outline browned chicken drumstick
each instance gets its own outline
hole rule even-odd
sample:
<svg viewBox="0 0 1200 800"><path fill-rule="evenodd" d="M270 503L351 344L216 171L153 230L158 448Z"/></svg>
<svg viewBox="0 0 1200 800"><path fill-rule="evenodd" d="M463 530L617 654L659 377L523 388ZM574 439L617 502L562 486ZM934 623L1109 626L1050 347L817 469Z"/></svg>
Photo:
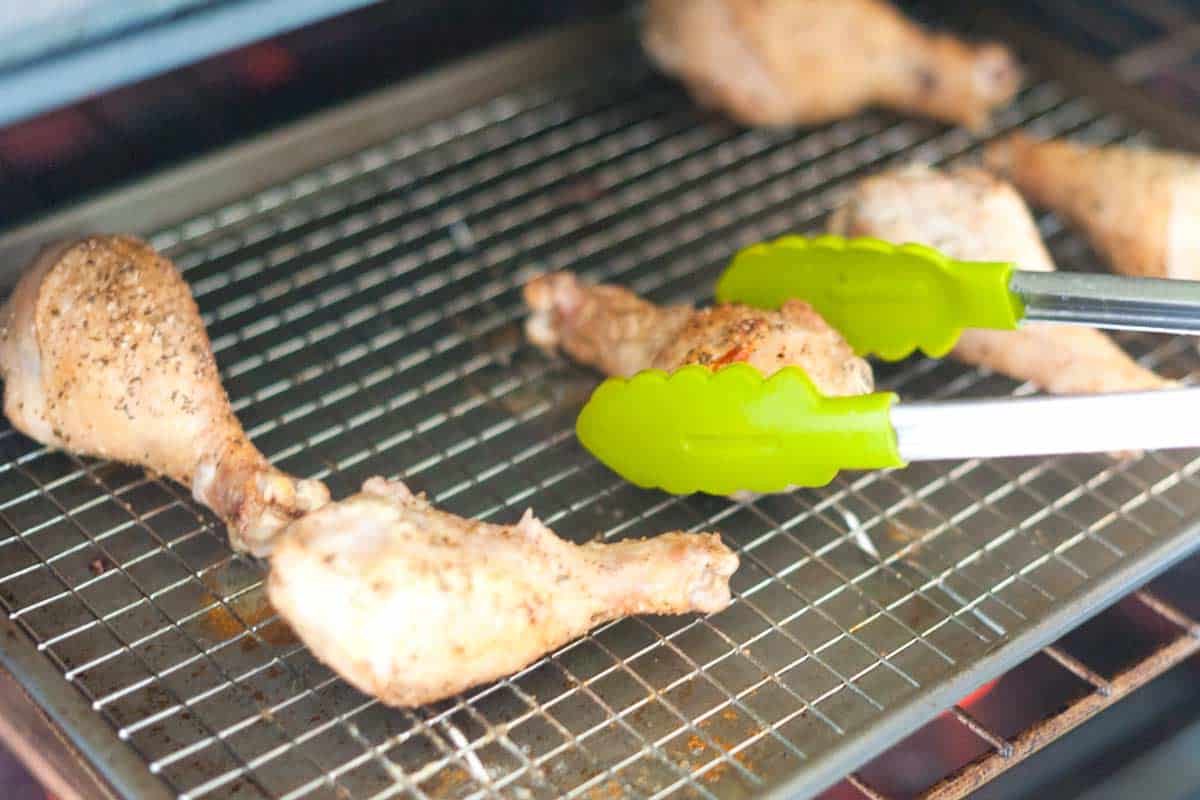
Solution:
<svg viewBox="0 0 1200 800"><path fill-rule="evenodd" d="M981 170L966 168L943 171L922 167L908 167L862 179L853 189L845 205L836 212L830 223L831 232L846 235L875 237L899 243L924 243L955 259L1012 261L1027 270L1051 270L1055 268L1024 202L1012 187ZM1089 328L1028 323L1016 331L966 330L952 353L967 363L981 365L1060 394L1155 389L1169 382L1140 366L1103 333Z"/></svg>
<svg viewBox="0 0 1200 800"><path fill-rule="evenodd" d="M227 522L235 548L272 556L268 595L275 607L313 652L355 686L397 706L429 702L517 670L603 621L629 614L722 610L730 601L728 580L739 562L715 534L672 533L646 540L576 546L557 537L529 513L515 526L488 525L435 510L401 484L373 477L357 496L332 504L322 482L295 479L273 468L247 438L230 407L198 309L180 273L147 244L131 237L97 236L48 248L22 278L0 316L0 367L5 383L5 411L14 426L49 446L142 465L180 481Z"/></svg>
<svg viewBox="0 0 1200 800"><path fill-rule="evenodd" d="M4 380L4 410L13 426L43 444L73 452L141 465L189 486L197 500L211 508L227 523L234 548L258 554L268 552L274 534L298 515L323 505L330 497L320 481L296 479L273 468L249 440L230 407L199 312L186 283L172 264L142 241L126 236L94 236L44 249L21 279L0 315L0 373Z"/></svg>
<svg viewBox="0 0 1200 800"><path fill-rule="evenodd" d="M1200 280L1200 158L1185 153L1117 146L1092 146L1066 141L1044 141L1018 132L986 148L985 161L988 168L1008 178L1035 204L1053 210L1083 230L1094 246L1118 271L1129 275Z"/></svg>
<svg viewBox="0 0 1200 800"><path fill-rule="evenodd" d="M525 325L529 340L546 350L562 348L575 359L611 375L629 376L648 367L672 371L690 363L717 367L736 362L747 362L767 376L788 365L800 366L807 373L819 391L830 397L869 393L874 388L870 365L854 354L849 344L806 303L792 300L777 311L766 311L729 303L699 310L689 306L657 306L618 286L585 284L569 271L536 277L525 287L525 299L533 313Z"/></svg>
<svg viewBox="0 0 1200 800"><path fill-rule="evenodd" d="M744 124L780 126L814 124L845 117L876 104L976 128L986 122L990 110L1009 101L1019 86L1019 70L1009 51L996 44L971 46L951 36L931 34L904 17L894 6L878 0L649 0L643 36L644 47L664 71L685 81L700 104L721 108Z"/></svg>
<svg viewBox="0 0 1200 800"><path fill-rule="evenodd" d="M739 561L714 534L669 533L651 539L578 545L560 539L529 512L513 527L467 520L439 511L401 484L374 477L364 484L362 493L314 512L294 523L275 547L268 586L270 600L314 654L359 689L397 707L427 703L514 672L601 623L632 613L673 614L720 611L731 601L728 580Z"/></svg>

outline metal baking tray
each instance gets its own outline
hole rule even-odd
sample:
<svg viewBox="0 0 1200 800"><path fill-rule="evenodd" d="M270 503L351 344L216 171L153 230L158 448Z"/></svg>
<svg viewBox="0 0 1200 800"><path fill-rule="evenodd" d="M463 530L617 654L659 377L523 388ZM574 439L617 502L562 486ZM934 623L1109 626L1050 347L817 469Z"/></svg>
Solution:
<svg viewBox="0 0 1200 800"><path fill-rule="evenodd" d="M1194 548L1200 507L1200 452L1179 451L1123 460L1092 456L919 464L903 471L844 475L828 488L742 502L635 490L588 457L573 437L573 418L599 376L537 352L522 340L520 286L533 271L565 268L628 285L658 301L703 301L734 250L788 231L815 231L850 180L890 163L969 159L983 139L1018 126L1109 141L1158 132L1166 142L1195 143L1193 125L1124 90L1099 68L1041 44L1027 86L984 137L878 111L797 133L744 130L700 109L645 64L624 21L571 29L503 48L0 238L5 284L37 245L58 235L96 229L141 231L183 268L203 311L234 407L261 449L288 471L325 478L339 497L375 473L400 476L448 511L511 522L529 505L567 538L639 536L673 528L718 529L743 558L731 607L711 617L633 618L605 625L508 679L415 711L390 710L347 687L298 644L264 601L262 564L231 554L221 526L177 486L134 469L47 451L7 428L0 435L0 600L5 614L0 659L89 765L121 795L145 797L295 798L657 796L678 791L706 797L814 794ZM1005 379L951 363L917 358L877 369L881 386L913 398L1029 392ZM1128 333L1120 341L1144 363L1177 378L1200 369L1191 340ZM1052 217L1041 218L1042 229L1063 268L1093 266L1096 258ZM864 535L881 551L877 561L855 544Z"/></svg>

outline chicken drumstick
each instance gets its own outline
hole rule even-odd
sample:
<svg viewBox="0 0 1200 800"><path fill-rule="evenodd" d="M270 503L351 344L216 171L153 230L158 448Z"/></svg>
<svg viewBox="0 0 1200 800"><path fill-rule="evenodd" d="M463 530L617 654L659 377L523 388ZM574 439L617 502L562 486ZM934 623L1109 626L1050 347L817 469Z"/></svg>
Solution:
<svg viewBox="0 0 1200 800"><path fill-rule="evenodd" d="M874 387L870 364L854 355L850 345L805 302L791 300L778 311L765 311L731 303L698 310L688 306L657 306L616 285L586 285L569 271L535 277L525 288L525 300L533 312L525 327L530 341L549 351L559 346L577 360L611 375L627 377L650 367L670 372L690 363L717 367L745 361L767 376L788 365L799 366L806 372L818 390L829 397L870 393Z"/></svg>
<svg viewBox="0 0 1200 800"><path fill-rule="evenodd" d="M127 236L94 236L44 249L20 280L0 315L0 373L4 380L4 410L14 427L47 446L140 465L190 486L195 497L214 511L227 523L234 548L260 555L269 551L274 534L296 516L325 504L330 496L320 481L296 479L273 468L249 440L230 407L199 312L187 285L173 265L142 241Z"/></svg>
<svg viewBox="0 0 1200 800"><path fill-rule="evenodd" d="M701 104L723 108L737 120L750 125L798 125L820 123L851 115L869 105L878 104L972 127L983 125L991 109L1008 101L1018 88L1019 71L1011 54L998 44L971 46L951 36L929 34L883 0L653 0L648 4L643 45L664 71L682 78Z"/></svg>
<svg viewBox="0 0 1200 800"><path fill-rule="evenodd" d="M831 232L854 236L871 236L899 243L915 242L928 245L955 259L1012 261L1024 269L1049 271L1055 268L1025 204L1011 186L978 169L963 168L944 172L924 167L908 167L865 178L854 187L846 204L835 213L830 224ZM952 354L964 362L985 366L1020 380L1028 380L1055 394L1143 390L1163 387L1169 382L1137 364L1103 333L1090 328L1044 324L1028 324L1015 331L965 330Z"/></svg>
<svg viewBox="0 0 1200 800"><path fill-rule="evenodd" d="M1185 153L1120 146L1096 146L1062 140L1040 140L1018 132L988 146L984 153L987 167L1012 181L1034 204L1052 209L1082 229L1098 251L1107 257L1115 270L1130 275L1200 280L1200 157Z"/></svg>
<svg viewBox="0 0 1200 800"><path fill-rule="evenodd" d="M359 495L331 504L293 523L274 549L268 586L270 601L315 655L357 688L395 706L411 706L433 701L516 671L602 622L636 613L673 614L720 611L731 601L728 580L739 562L715 534L670 533L646 540L576 545L558 538L529 512L515 526L499 526L464 519L436 510L400 483L372 477Z"/></svg>

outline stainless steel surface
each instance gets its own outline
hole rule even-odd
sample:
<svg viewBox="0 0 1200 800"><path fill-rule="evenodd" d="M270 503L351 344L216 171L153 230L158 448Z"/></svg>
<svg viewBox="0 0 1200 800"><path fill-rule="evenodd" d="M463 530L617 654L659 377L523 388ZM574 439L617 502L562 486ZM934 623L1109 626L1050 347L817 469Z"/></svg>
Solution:
<svg viewBox="0 0 1200 800"><path fill-rule="evenodd" d="M1088 325L1105 328L1188 334L1200 333L1200 282L1176 280L1137 278L1116 275L1055 273L1015 270L1010 280L1010 289L1021 297L1025 305L1025 321L1036 321Z"/></svg>
<svg viewBox="0 0 1200 800"><path fill-rule="evenodd" d="M640 536L669 528L720 529L742 557L731 608L709 618L637 618L606 625L512 677L427 708L396 712L362 697L315 662L265 606L261 565L231 555L220 526L176 486L132 469L48 452L11 431L1 432L0 603L20 633L0 644L0 658L50 706L90 708L90 725L63 712L58 721L109 779L187 797L426 797L806 794L821 789L1194 547L1200 453L1171 451L1119 462L1103 456L925 463L900 471L844 476L827 489L741 502L636 491L589 458L572 437L574 415L598 380L594 373L545 357L522 342L520 286L536 269L573 268L594 279L620 281L658 300L702 300L735 249L791 231L815 231L849 179L910 157L940 162L969 156L979 141L968 133L876 112L799 133L742 130L696 109L676 87L650 74L633 46L584 47L577 39L564 55L593 54L572 70L548 60L545 79L479 103L451 81L430 101L475 103L444 119L406 131L413 114L429 114L405 91L379 98L352 124L326 117L322 131L380 138L362 150L309 170L322 139L295 128L288 136L78 211L0 242L0 253L27 251L45 232L100 225L142 230L183 268L202 307L235 408L258 445L286 470L326 478L340 496L374 473L400 476L452 512L512 521L529 505L569 538ZM1133 132L1120 118L1051 82L1035 81L996 119L995 133L1036 121L1039 131L1118 139ZM913 399L996 395L1014 390L1003 378L921 358L880 370L880 384ZM1179 378L1200 368L1189 340L1124 334L1121 340L1147 364ZM1046 221L1053 251L1069 266L1080 243ZM278 182L246 197L218 204L253 182ZM869 535L882 558L869 558L853 541Z"/></svg>
<svg viewBox="0 0 1200 800"><path fill-rule="evenodd" d="M1200 388L1183 388L1170 390L1062 397L992 398L901 403L894 406L890 413L900 455L906 461L1117 452L1147 449L1179 449L1200 447L1200 418L1193 411L1200 406Z"/></svg>

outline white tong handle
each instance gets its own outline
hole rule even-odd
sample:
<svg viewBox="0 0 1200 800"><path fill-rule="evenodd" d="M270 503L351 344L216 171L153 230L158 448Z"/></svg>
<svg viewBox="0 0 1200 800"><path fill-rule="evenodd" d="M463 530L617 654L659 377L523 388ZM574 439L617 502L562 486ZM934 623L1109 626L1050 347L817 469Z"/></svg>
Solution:
<svg viewBox="0 0 1200 800"><path fill-rule="evenodd" d="M988 399L901 403L891 408L890 417L897 436L899 452L904 461L1002 457L1200 447L1200 388L1177 388L1151 391L1072 396Z"/></svg>

